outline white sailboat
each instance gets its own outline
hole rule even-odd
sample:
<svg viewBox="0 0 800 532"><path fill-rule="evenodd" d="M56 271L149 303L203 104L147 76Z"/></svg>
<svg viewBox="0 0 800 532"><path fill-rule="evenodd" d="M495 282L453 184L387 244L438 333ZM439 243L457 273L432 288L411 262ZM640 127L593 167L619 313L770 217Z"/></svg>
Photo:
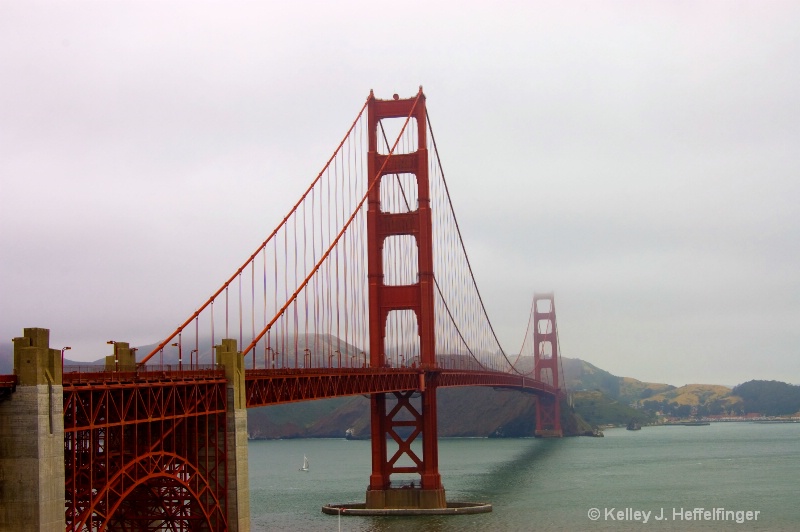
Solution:
<svg viewBox="0 0 800 532"><path fill-rule="evenodd" d="M298 470L301 471L308 472L309 470L309 461L305 454L303 459L303 463L302 467Z"/></svg>

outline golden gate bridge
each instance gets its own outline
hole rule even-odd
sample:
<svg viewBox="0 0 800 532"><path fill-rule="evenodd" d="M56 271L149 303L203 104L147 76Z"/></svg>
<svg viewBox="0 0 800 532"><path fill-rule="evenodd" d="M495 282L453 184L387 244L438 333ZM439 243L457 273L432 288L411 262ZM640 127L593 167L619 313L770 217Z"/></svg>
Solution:
<svg viewBox="0 0 800 532"><path fill-rule="evenodd" d="M178 327L139 360L128 343L112 341L113 351L102 367L63 367L63 350L50 349L48 329L30 328L14 341L14 374L0 377L0 466L6 483L19 489L0 489L0 530L249 530L249 491L247 473L247 408L359 394L370 396L372 463L363 509L445 510L449 505L438 467L436 392L439 387L487 386L517 389L537 395L536 436L561 437L559 347L553 294L536 293L520 351L512 355L501 348L478 289L449 194L422 87L413 98L376 99L372 91L329 160L280 223L235 272ZM164 350L177 352L178 364L164 365Z"/></svg>

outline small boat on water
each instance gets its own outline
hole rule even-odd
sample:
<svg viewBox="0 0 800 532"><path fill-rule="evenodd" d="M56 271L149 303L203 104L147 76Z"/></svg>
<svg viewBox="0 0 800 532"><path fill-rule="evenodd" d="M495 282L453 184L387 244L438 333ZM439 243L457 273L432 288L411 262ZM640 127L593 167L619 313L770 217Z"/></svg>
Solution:
<svg viewBox="0 0 800 532"><path fill-rule="evenodd" d="M355 429L351 427L346 430L345 435L345 439L348 440L366 440L370 439L369 435L365 436L357 436L355 432Z"/></svg>
<svg viewBox="0 0 800 532"><path fill-rule="evenodd" d="M303 464L301 468L299 468L299 471L309 472L309 461L305 454L304 456L303 460Z"/></svg>

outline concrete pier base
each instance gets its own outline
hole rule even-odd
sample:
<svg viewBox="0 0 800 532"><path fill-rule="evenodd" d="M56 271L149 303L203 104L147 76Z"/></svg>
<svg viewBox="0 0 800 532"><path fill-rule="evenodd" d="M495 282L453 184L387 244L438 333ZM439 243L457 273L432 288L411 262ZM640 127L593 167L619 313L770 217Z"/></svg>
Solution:
<svg viewBox="0 0 800 532"><path fill-rule="evenodd" d="M14 339L14 369L19 381L15 392L0 404L0 532L53 531L63 532L65 528L65 475L64 452L63 397L60 351L49 348L49 329L25 328L23 337Z"/></svg>
<svg viewBox="0 0 800 532"><path fill-rule="evenodd" d="M491 503L471 502L449 502L446 507L438 508L367 508L365 504L330 504L322 507L322 512L330 515L377 516L408 516L431 515L463 515L493 512Z"/></svg>
<svg viewBox="0 0 800 532"><path fill-rule="evenodd" d="M414 488L396 488L398 489L374 490L367 490L366 497L365 507L369 509L425 509L446 508L447 505L444 488L430 490Z"/></svg>
<svg viewBox="0 0 800 532"><path fill-rule="evenodd" d="M243 357L237 350L237 341L232 339L223 339L221 345L216 346L216 363L224 366L227 383L227 466L228 470L227 513L228 531L233 532L250 532L250 525L248 455L248 441L245 387L245 371Z"/></svg>

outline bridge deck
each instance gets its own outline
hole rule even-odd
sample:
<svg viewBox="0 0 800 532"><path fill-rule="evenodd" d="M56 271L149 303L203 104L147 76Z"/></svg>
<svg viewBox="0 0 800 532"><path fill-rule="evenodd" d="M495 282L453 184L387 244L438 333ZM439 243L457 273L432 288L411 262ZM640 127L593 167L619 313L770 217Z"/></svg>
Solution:
<svg viewBox="0 0 800 532"><path fill-rule="evenodd" d="M424 370L420 368L317 368L313 369L250 369L245 372L247 407L257 407L266 405L355 395L424 389L432 384L441 387L474 386L507 387L542 395L555 395L556 391L552 386L524 376L497 372L446 369L442 370ZM215 366L187 369L181 369L171 366L148 367L135 369L108 370L103 366L74 366L65 368L62 384L66 387L101 386L121 386L143 384L212 380L224 378L224 370ZM0 375L0 397L12 393L18 380L15 375Z"/></svg>
<svg viewBox="0 0 800 532"><path fill-rule="evenodd" d="M414 390L423 390L428 386L434 385L438 387L475 386L506 387L518 389L541 395L555 395L556 391L553 387L528 377L495 372L460 370L428 370L408 368L321 369L273 370L250 370L246 371L247 406L252 407L344 396Z"/></svg>

